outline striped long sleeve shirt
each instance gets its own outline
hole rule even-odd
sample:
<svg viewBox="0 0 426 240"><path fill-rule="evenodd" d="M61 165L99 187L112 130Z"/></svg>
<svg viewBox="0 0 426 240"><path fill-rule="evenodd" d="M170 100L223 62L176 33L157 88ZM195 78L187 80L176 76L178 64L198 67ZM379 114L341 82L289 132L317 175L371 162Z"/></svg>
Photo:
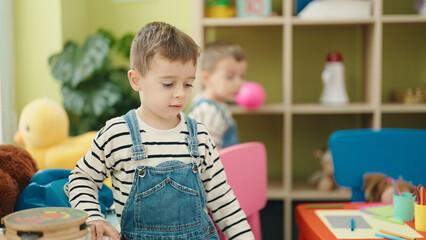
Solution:
<svg viewBox="0 0 426 240"><path fill-rule="evenodd" d="M210 102L205 101L200 103L195 106L191 106L191 107L188 113L188 116L198 121L203 123L207 128L211 137L218 148L218 149L222 149L223 143L223 138L227 130L234 124L234 120L230 111L227 104L216 102L213 104ZM202 92L194 97L193 103L204 98Z"/></svg>
<svg viewBox="0 0 426 240"><path fill-rule="evenodd" d="M116 208L116 212L119 222L125 204L131 190L135 170L138 165L155 166L165 161L176 160L186 163L192 162L185 139L189 134L185 117L181 116L181 122L174 129L162 130L154 129L138 118L142 141L146 149L149 158L137 161L131 159L131 150L132 142L128 127L123 117L119 117L109 120L106 124L97 134L88 153L78 161L75 169L71 173L69 179L69 197L72 208L83 210L88 214L88 222L95 220L105 220L100 211L100 206L98 202L98 191L101 187L104 180L110 175L113 188L114 201ZM211 210L214 221L229 239L254 239L245 214L240 207L239 203L227 182L225 173L216 148L204 124L197 123L200 159L197 163L201 179L205 189L207 200L207 208Z"/></svg>

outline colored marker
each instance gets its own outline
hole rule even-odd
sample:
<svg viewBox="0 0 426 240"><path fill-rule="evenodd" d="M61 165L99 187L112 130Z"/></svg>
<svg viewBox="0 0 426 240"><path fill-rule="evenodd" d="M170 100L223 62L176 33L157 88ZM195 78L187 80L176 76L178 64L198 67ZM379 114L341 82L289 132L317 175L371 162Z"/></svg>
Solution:
<svg viewBox="0 0 426 240"><path fill-rule="evenodd" d="M384 238L394 240L406 240L408 239L393 236L380 233L375 233L375 236Z"/></svg>
<svg viewBox="0 0 426 240"><path fill-rule="evenodd" d="M398 182L399 181L395 180L395 184L398 196L401 196L401 193L398 186Z"/></svg>
<svg viewBox="0 0 426 240"><path fill-rule="evenodd" d="M420 204L420 200L418 190L416 186L414 186L414 190L416 198L418 204Z"/></svg>
<svg viewBox="0 0 426 240"><path fill-rule="evenodd" d="M354 218L351 218L351 231L354 231L355 226L354 222Z"/></svg>
<svg viewBox="0 0 426 240"><path fill-rule="evenodd" d="M387 230L380 229L379 231L382 233L397 237L403 238L409 240L414 240L415 238L407 236L397 233L392 232Z"/></svg>
<svg viewBox="0 0 426 240"><path fill-rule="evenodd" d="M422 205L426 205L426 190L422 185L423 195Z"/></svg>
<svg viewBox="0 0 426 240"><path fill-rule="evenodd" d="M398 195L399 196L401 196L401 194L397 185L397 181L393 179L392 178L392 182L394 189L394 193Z"/></svg>
<svg viewBox="0 0 426 240"><path fill-rule="evenodd" d="M374 215L373 218L374 218L385 221L398 224L403 225L404 225L404 222L402 221L391 219L378 216Z"/></svg>

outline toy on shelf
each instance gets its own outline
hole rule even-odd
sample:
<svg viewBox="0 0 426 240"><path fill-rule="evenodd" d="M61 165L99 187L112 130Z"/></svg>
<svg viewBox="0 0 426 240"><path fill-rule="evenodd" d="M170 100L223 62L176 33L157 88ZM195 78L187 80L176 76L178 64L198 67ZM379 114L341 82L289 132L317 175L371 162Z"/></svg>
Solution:
<svg viewBox="0 0 426 240"><path fill-rule="evenodd" d="M19 121L19 129L15 136L15 141L24 145L26 149L36 161L39 169L52 168L57 168L74 169L76 162L87 153L95 136L96 132L92 131L78 136L72 137L69 136L69 120L64 108L52 100L47 98L40 98L32 101L24 107L21 113Z"/></svg>
<svg viewBox="0 0 426 240"><path fill-rule="evenodd" d="M337 52L332 52L327 55L327 61L325 65L325 68L322 73L323 89L320 99L321 104L332 105L343 105L348 103L349 101L346 91L345 83L344 72L343 60L341 54Z"/></svg>
<svg viewBox="0 0 426 240"><path fill-rule="evenodd" d="M415 8L420 15L425 16L426 16L426 0L418 0L416 4L415 3Z"/></svg>
<svg viewBox="0 0 426 240"><path fill-rule="evenodd" d="M251 17L259 17L268 16L272 14L272 9L271 0L236 0L237 16L238 17L244 17L242 18Z"/></svg>
<svg viewBox="0 0 426 240"><path fill-rule="evenodd" d="M318 149L314 150L313 155L314 159L319 159L321 162L322 169L313 174L308 180L309 183L316 186L318 190L325 191L331 191L337 189L338 187L334 179L334 170L333 166L331 153L329 149L323 148L325 149Z"/></svg>
<svg viewBox="0 0 426 240"><path fill-rule="evenodd" d="M212 18L226 18L235 17L235 7L230 5L229 1L227 0L208 0L207 2L206 15L207 17Z"/></svg>
<svg viewBox="0 0 426 240"><path fill-rule="evenodd" d="M1 201L0 208L0 218L1 218L8 214L13 212L16 204L21 193L30 182L30 178L38 171L36 163L29 153L22 147L11 145L0 145L0 197Z"/></svg>
<svg viewBox="0 0 426 240"><path fill-rule="evenodd" d="M235 103L249 110L254 110L262 106L265 100L265 91L263 87L259 83L253 82L245 82L241 88L240 89L236 97Z"/></svg>
<svg viewBox="0 0 426 240"><path fill-rule="evenodd" d="M426 102L426 85L421 86L423 87L409 88L398 90L393 90L390 92L390 96L391 102L409 104L418 104Z"/></svg>
<svg viewBox="0 0 426 240"><path fill-rule="evenodd" d="M392 181L392 178L389 178L382 174L364 174L364 185L363 189L364 189L367 201L376 202L380 201L381 202L392 202L393 200L394 189ZM401 179L397 181L397 185L401 193L402 192L406 192L411 193L415 190L412 185Z"/></svg>

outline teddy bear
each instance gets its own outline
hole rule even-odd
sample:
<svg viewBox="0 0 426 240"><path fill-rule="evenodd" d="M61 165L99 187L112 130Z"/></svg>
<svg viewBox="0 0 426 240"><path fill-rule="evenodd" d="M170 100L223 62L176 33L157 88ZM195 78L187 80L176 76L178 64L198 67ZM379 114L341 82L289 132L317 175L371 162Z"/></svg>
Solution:
<svg viewBox="0 0 426 240"><path fill-rule="evenodd" d="M334 179L334 170L333 166L331 153L329 149L328 148L324 148L322 149L318 149L314 150L313 155L313 157L320 160L321 161L322 169L311 176L308 181L312 184L316 186L318 190L325 191L331 191L337 189L338 187Z"/></svg>
<svg viewBox="0 0 426 240"><path fill-rule="evenodd" d="M13 145L0 145L0 197L1 201L0 208L0 219L8 214L13 212L16 204L21 193L29 183L31 178L38 170L36 163L32 157L24 148Z"/></svg>
<svg viewBox="0 0 426 240"><path fill-rule="evenodd" d="M373 202L393 202L394 189L392 179L380 173L374 174L364 174L364 184L363 189L365 192L366 200ZM412 185L401 179L397 181L397 185L401 193L402 192L406 192L411 193L415 190Z"/></svg>

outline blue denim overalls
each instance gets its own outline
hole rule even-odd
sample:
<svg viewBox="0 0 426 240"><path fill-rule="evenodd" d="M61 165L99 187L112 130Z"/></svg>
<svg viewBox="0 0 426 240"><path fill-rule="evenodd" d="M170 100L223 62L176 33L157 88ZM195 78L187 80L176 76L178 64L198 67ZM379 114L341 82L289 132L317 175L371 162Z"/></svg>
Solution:
<svg viewBox="0 0 426 240"><path fill-rule="evenodd" d="M192 162L187 164L176 160L163 162L155 167L141 165L136 168L132 188L124 207L121 219L121 240L146 239L152 240L183 239L212 239L219 240L218 234L209 216L205 213L206 197L204 188L200 178L196 161L199 156L198 148L197 129L196 121L190 118L185 116L188 123L189 135L186 140L190 154L192 157ZM124 117L129 128L133 144L131 151L132 151L132 161L143 161L147 156L145 149L142 143L135 109L131 110Z"/></svg>
<svg viewBox="0 0 426 240"><path fill-rule="evenodd" d="M195 107L204 102L206 102L216 107L221 113L227 124L227 125L231 125L229 127L224 134L222 138L222 148L223 148L240 143L239 142L239 138L237 128L235 121L234 120L231 124L229 123L233 120L227 117L222 106L215 102L207 99L202 98L194 102L192 106L188 112L189 112Z"/></svg>

